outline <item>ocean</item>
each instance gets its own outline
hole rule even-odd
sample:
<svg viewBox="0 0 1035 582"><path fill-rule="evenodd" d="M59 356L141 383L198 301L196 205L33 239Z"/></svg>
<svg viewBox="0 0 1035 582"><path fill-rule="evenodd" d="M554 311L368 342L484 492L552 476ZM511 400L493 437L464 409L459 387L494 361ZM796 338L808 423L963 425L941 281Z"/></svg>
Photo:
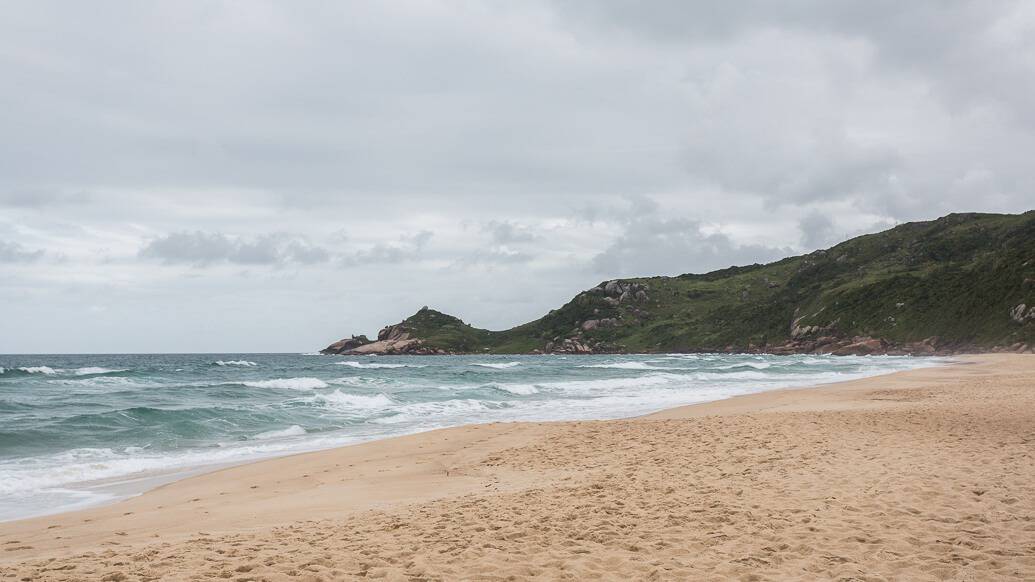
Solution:
<svg viewBox="0 0 1035 582"><path fill-rule="evenodd" d="M445 356L349 357L312 354L173 354L165 355L0 355L0 521L70 510L115 500L142 491L153 484L207 468L468 423L527 420L606 419L635 416L670 407L785 387L829 383L938 364L939 358L730 355L694 354L607 356Z"/></svg>

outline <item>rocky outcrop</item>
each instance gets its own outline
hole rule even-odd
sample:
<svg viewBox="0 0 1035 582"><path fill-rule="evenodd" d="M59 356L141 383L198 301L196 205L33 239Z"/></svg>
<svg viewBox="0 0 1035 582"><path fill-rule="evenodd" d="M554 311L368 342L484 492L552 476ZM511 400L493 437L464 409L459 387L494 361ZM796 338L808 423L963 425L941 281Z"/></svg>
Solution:
<svg viewBox="0 0 1035 582"><path fill-rule="evenodd" d="M809 316L797 316L799 310L795 309L795 317L792 321L789 329L791 338L796 340L808 337L817 337L831 335L840 321L836 320L823 325L800 325L801 321L809 317L815 318L821 314L823 309Z"/></svg>
<svg viewBox="0 0 1035 582"><path fill-rule="evenodd" d="M601 319L592 319L584 321L580 326L581 331L593 331L591 330L614 327L619 325L619 320L615 318L605 318Z"/></svg>
<svg viewBox="0 0 1035 582"><path fill-rule="evenodd" d="M365 335L353 336L349 338L343 339L333 343L327 347L319 352L326 355L340 354L345 353L371 343L371 341Z"/></svg>
<svg viewBox="0 0 1035 582"><path fill-rule="evenodd" d="M1010 310L1010 316L1013 321L1022 325L1030 321L1035 321L1035 304L1029 308L1024 303L1020 303Z"/></svg>
<svg viewBox="0 0 1035 582"><path fill-rule="evenodd" d="M648 294L649 287L644 284L632 282L626 282L618 280L613 280L602 283L587 292L594 295L602 295L607 303L614 306L625 303L644 303L648 302L650 298Z"/></svg>
<svg viewBox="0 0 1035 582"><path fill-rule="evenodd" d="M853 342L839 347L831 352L832 355L837 355L841 356L850 355L870 355L886 353L888 346L887 342L881 339L875 338L853 338Z"/></svg>
<svg viewBox="0 0 1035 582"><path fill-rule="evenodd" d="M376 341L371 341L365 336L356 336L336 342L320 352L326 354L353 355L440 355L449 353L445 350L426 345L425 340L416 336L416 331L406 322L414 320L410 318L397 324L387 326L380 330ZM432 313L425 305L413 318Z"/></svg>
<svg viewBox="0 0 1035 582"><path fill-rule="evenodd" d="M883 339L866 336L840 337L830 336L821 336L813 338L793 339L778 345L751 345L748 350L731 348L726 351L734 352L767 353L782 355L807 353L841 355L949 355L969 351L965 346L944 345L938 337L930 337L918 342L898 344Z"/></svg>
<svg viewBox="0 0 1035 582"><path fill-rule="evenodd" d="M543 350L547 353L566 354L589 354L594 353L594 349L578 338L566 338L559 339L555 342L548 342Z"/></svg>

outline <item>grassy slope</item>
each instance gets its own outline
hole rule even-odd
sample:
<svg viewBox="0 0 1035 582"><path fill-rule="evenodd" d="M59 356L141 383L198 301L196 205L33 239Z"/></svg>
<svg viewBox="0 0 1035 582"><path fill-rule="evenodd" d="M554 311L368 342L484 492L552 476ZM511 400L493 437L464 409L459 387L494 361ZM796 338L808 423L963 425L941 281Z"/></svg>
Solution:
<svg viewBox="0 0 1035 582"><path fill-rule="evenodd" d="M581 333L583 341L604 341L630 352L719 350L757 345L777 345L790 339L791 321L801 316L800 325L826 326L824 334L842 336L869 335L902 344L936 336L949 346L988 347L1018 342L1035 343L1035 324L1020 325L1010 320L1009 309L1019 303L1035 304L1035 284L1024 279L1035 279L1035 211L1020 215L956 214L933 221L904 224L884 232L855 238L825 250L764 265L735 267L701 275L624 279L649 285L648 303L610 306L600 296L584 293L541 319L498 333L471 327L458 319L427 309L404 321L429 345L453 351L519 353L540 349L553 338L575 337L578 325L588 319L618 317L621 326Z"/></svg>

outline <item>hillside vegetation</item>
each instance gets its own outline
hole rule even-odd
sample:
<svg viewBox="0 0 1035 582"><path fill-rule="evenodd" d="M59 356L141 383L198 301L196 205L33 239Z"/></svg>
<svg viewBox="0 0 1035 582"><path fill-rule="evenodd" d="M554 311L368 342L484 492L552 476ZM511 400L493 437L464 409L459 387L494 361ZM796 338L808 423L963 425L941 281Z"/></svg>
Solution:
<svg viewBox="0 0 1035 582"><path fill-rule="evenodd" d="M457 318L426 308L396 325L384 329L381 335L410 340L397 353L524 353L537 352L588 353L732 351L867 353L934 353L1004 349L1024 351L1035 345L1035 211L1020 215L954 214L932 221L908 223L880 233L857 237L828 249L767 264L734 267L704 274L635 278L602 282L537 320L503 331L478 330ZM390 346L371 346L365 353L394 353Z"/></svg>

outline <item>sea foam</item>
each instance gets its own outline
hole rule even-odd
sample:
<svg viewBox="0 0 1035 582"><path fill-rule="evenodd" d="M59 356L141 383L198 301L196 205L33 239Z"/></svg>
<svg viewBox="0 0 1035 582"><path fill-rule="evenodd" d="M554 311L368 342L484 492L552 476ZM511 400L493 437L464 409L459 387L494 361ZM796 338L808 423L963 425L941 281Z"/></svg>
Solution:
<svg viewBox="0 0 1035 582"><path fill-rule="evenodd" d="M657 367L641 362L617 362L613 363L581 365L577 367L584 368L616 369L629 370L645 370L666 369Z"/></svg>
<svg viewBox="0 0 1035 582"><path fill-rule="evenodd" d="M489 386L494 389L516 395L530 395L539 393L539 389L533 384L490 384Z"/></svg>
<svg viewBox="0 0 1035 582"><path fill-rule="evenodd" d="M58 371L50 367L46 366L36 366L34 367L20 367L17 369L25 373L34 374L38 374L53 375L58 373Z"/></svg>
<svg viewBox="0 0 1035 582"><path fill-rule="evenodd" d="M291 389L294 390L311 390L330 387L327 383L317 378L307 377L301 377L299 378L293 378L275 379L256 381L250 381L240 382L245 386L256 388Z"/></svg>
<svg viewBox="0 0 1035 582"><path fill-rule="evenodd" d="M126 372L126 369L115 369L99 367L84 367L73 370L73 373L78 376L112 374Z"/></svg>
<svg viewBox="0 0 1035 582"><path fill-rule="evenodd" d="M307 432L304 428L298 425L293 425L287 428L279 430L273 430L260 433L253 436L252 439L257 440L265 440L305 435Z"/></svg>
<svg viewBox="0 0 1035 582"><path fill-rule="evenodd" d="M309 401L319 403L329 408L348 411L379 409L394 405L394 400L383 394L371 395L359 395L346 393L336 389L334 392L316 395L310 398Z"/></svg>
<svg viewBox="0 0 1035 582"><path fill-rule="evenodd" d="M520 362L494 363L489 363L479 362L477 363L471 363L472 366L482 367L496 369L507 369L514 368L520 365Z"/></svg>
<svg viewBox="0 0 1035 582"><path fill-rule="evenodd" d="M391 363L364 363L352 361L345 361L341 362L336 362L337 365L341 365L363 369L385 369L408 368L424 368L424 365Z"/></svg>

